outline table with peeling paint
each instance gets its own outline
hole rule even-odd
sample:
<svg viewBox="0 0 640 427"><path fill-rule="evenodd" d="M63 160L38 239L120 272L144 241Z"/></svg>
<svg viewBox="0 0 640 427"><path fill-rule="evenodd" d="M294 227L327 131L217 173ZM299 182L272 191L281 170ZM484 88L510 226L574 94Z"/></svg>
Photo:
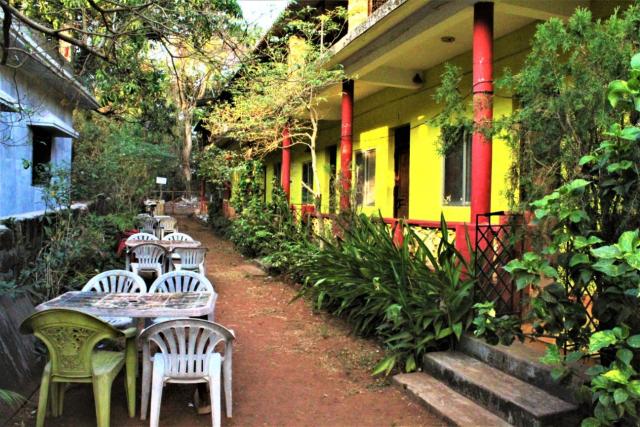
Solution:
<svg viewBox="0 0 640 427"><path fill-rule="evenodd" d="M70 291L37 306L36 311L56 308L77 310L100 317L129 317L141 319L159 317L192 317L205 316L213 312L215 301L215 294L203 292L169 293L155 293L151 294L133 293L106 293L75 291Z"/></svg>

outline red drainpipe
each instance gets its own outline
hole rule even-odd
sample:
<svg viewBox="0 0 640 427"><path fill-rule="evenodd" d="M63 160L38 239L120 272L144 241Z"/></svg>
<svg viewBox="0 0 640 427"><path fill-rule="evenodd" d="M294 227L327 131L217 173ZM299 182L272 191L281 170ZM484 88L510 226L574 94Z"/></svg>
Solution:
<svg viewBox="0 0 640 427"><path fill-rule="evenodd" d="M474 5L473 46L473 100L474 122L476 126L487 126L491 124L493 117L493 34L494 4L490 2L479 2ZM492 140L476 129L473 134L472 141L471 210L471 223L475 223L477 214L490 212L491 204Z"/></svg>
<svg viewBox="0 0 640 427"><path fill-rule="evenodd" d="M291 140L288 127L285 127L282 133L283 141L282 157L281 168L281 185L287 197L287 200L290 200L290 176L291 154L290 152Z"/></svg>
<svg viewBox="0 0 640 427"><path fill-rule="evenodd" d="M341 182L340 205L340 210L345 211L350 209L351 176L352 142L353 109L354 97L354 80L345 80L342 85L341 120L341 138L340 142L341 162Z"/></svg>

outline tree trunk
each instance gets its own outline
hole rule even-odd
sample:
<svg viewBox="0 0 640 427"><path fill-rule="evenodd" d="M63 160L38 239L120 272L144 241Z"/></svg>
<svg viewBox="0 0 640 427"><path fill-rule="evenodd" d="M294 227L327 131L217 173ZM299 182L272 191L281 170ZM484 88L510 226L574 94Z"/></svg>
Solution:
<svg viewBox="0 0 640 427"><path fill-rule="evenodd" d="M184 122L183 123L184 139L182 149L182 172L186 192L190 197L191 193L191 174L190 161L192 149L192 121L191 112L183 109Z"/></svg>

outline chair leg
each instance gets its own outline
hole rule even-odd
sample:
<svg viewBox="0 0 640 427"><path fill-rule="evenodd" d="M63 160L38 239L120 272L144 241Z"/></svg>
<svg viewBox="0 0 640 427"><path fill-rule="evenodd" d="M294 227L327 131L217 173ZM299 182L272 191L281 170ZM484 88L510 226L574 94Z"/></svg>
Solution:
<svg viewBox="0 0 640 427"><path fill-rule="evenodd" d="M220 427L221 423L221 368L222 360L220 354L214 353L209 356L209 381L212 416L212 427Z"/></svg>
<svg viewBox="0 0 640 427"><path fill-rule="evenodd" d="M222 367L223 367L223 382L224 388L225 402L226 416L231 419L232 415L232 356L230 348L227 348L227 352L226 352Z"/></svg>
<svg viewBox="0 0 640 427"><path fill-rule="evenodd" d="M130 419L135 417L136 395L136 379L138 367L137 366L137 359L138 355L137 348L136 339L134 338L128 340L126 344L126 360L125 364L126 370L126 382L125 386L127 397L127 401Z"/></svg>
<svg viewBox="0 0 640 427"><path fill-rule="evenodd" d="M54 382L52 381L49 386L50 390L50 408L52 417L56 418L60 416L59 409L60 406L59 401L59 389L60 383Z"/></svg>
<svg viewBox="0 0 640 427"><path fill-rule="evenodd" d="M47 363L43 371L39 394L38 408L37 411L36 427L43 427L46 415L50 384L50 363Z"/></svg>
<svg viewBox="0 0 640 427"><path fill-rule="evenodd" d="M154 358L153 366L151 399L150 422L150 427L159 427L159 418L164 382L164 359L159 356Z"/></svg>
<svg viewBox="0 0 640 427"><path fill-rule="evenodd" d="M59 394L58 398L59 404L58 412L59 416L62 416L63 414L64 401L64 397L68 384L66 383L59 383Z"/></svg>
<svg viewBox="0 0 640 427"><path fill-rule="evenodd" d="M107 374L93 377L93 387L96 410L96 423L97 427L109 427L110 423L110 413L111 393L111 389L113 378L110 378Z"/></svg>
<svg viewBox="0 0 640 427"><path fill-rule="evenodd" d="M151 362L148 358L143 356L142 367L141 390L141 420L146 420L149 405L150 393L152 369Z"/></svg>

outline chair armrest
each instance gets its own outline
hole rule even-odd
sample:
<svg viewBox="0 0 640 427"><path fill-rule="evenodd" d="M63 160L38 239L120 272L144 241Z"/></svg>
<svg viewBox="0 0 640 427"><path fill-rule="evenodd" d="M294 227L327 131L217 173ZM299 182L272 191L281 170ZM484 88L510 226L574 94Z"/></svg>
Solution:
<svg viewBox="0 0 640 427"><path fill-rule="evenodd" d="M138 331L136 327L131 327L121 331L125 338L129 339L134 338L138 335L137 334Z"/></svg>

